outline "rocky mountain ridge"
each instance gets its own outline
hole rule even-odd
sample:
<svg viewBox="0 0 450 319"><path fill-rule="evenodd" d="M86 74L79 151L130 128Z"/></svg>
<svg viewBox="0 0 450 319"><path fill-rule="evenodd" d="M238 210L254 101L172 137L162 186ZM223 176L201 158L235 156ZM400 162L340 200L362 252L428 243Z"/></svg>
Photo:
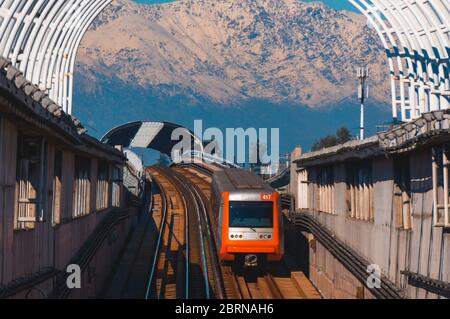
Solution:
<svg viewBox="0 0 450 319"><path fill-rule="evenodd" d="M172 3L156 5L146 5L124 0L115 0L96 20L84 38L78 56L76 71L79 89L86 94L101 94L104 83L121 81L126 85L154 90L158 96L182 96L183 103L191 105L210 103L217 105L238 105L253 99L262 99L273 103L302 105L313 108L332 107L346 100L355 99L356 89L355 68L365 61L371 69L371 101L385 105L389 100L388 71L383 50L375 32L368 26L363 16L353 13L334 10L320 3L306 3L296 0L180 0Z"/></svg>

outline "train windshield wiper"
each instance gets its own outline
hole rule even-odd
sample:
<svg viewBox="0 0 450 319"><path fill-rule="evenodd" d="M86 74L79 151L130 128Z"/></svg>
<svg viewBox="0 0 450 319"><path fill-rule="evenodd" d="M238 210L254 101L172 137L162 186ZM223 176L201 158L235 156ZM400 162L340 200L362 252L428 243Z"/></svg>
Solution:
<svg viewBox="0 0 450 319"><path fill-rule="evenodd" d="M255 232L257 232L257 230L253 228L250 227L250 229L254 231Z"/></svg>

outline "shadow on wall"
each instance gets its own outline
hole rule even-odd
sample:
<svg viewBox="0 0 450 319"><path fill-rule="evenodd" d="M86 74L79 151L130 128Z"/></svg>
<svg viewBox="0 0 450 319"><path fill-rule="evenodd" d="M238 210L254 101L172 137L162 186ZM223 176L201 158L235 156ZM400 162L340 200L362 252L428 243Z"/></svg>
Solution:
<svg viewBox="0 0 450 319"><path fill-rule="evenodd" d="M307 239L301 232L298 227L291 223L285 218L284 222L285 234L285 251L289 256L292 260L292 264L290 267L292 272L303 272L309 279L309 244Z"/></svg>

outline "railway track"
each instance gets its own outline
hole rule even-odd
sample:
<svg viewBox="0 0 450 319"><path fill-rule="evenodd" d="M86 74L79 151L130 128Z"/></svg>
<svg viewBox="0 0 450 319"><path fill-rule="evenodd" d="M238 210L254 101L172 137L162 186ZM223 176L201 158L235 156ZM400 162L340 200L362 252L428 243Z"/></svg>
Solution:
<svg viewBox="0 0 450 319"><path fill-rule="evenodd" d="M236 299L319 299L321 296L306 276L300 272L291 272L283 262L279 262L270 270L265 274L257 276L246 274L239 274L234 271L231 266L223 264L218 265L221 275L221 288L223 298ZM209 206L211 191L211 179L213 172L209 171L203 167L199 170L197 165L185 165L172 168L182 177L185 184L195 188L204 203ZM208 210L204 219L209 225L205 225L205 228L213 228L218 226L214 224L214 219L211 215L211 210L208 206ZM214 240L214 233L210 230L211 236Z"/></svg>
<svg viewBox="0 0 450 319"><path fill-rule="evenodd" d="M215 257L214 244L207 219L208 208L203 193L195 187L181 174L175 170L161 167L150 168L149 172L155 181L160 184L161 189L165 189L166 203L171 205L163 215L157 247L147 293L147 298L166 298L171 297L191 299L204 298L223 298L220 271ZM184 220L183 228L179 220L182 216ZM179 279L184 276L184 283ZM178 217L177 221L173 221L174 217ZM185 234L180 234L183 229ZM184 271L182 275L180 270Z"/></svg>
<svg viewBox="0 0 450 319"><path fill-rule="evenodd" d="M285 268L283 274L271 272L258 276L251 276L236 273L230 265L219 263L215 237L213 230L217 227L210 208L212 173L204 168L200 169L196 166L176 166L171 168L153 167L146 170L152 177L153 183L152 190L147 189L148 197L145 208L132 235L108 286L103 294L103 298L164 299L255 299L306 298L307 294L299 292L304 284L296 284L294 280L285 274L290 274ZM310 284L306 277L303 278Z"/></svg>
<svg viewBox="0 0 450 319"><path fill-rule="evenodd" d="M209 257L214 268L215 278L213 279L216 284L216 298L225 299L242 299L239 289L233 277L234 275L231 267L221 264L217 258L218 254L216 245L215 244L216 241L214 233L212 229L218 225L214 225L214 219L211 215L210 201L211 191L212 173L204 169L197 170L197 166L192 167L174 168L178 173L180 175L184 177L185 182L195 189L197 194L201 197L201 200L204 204L206 210L203 210L203 220L204 226L208 231L209 242L210 248L210 257Z"/></svg>
<svg viewBox="0 0 450 319"><path fill-rule="evenodd" d="M158 235L157 239L146 292L146 299L152 298L163 299L173 299L186 297L186 288L188 285L189 259L186 252L189 252L188 232L184 229L187 223L186 216L186 203L182 194L177 188L173 181L162 169L156 168L150 168L149 172L161 191L160 202L160 206L154 210L153 216L155 220L159 219Z"/></svg>
<svg viewBox="0 0 450 319"><path fill-rule="evenodd" d="M251 274L241 274L233 273L234 279L238 288L241 299L321 299L321 296L306 276L301 272L294 272L282 275L274 273L270 270L266 273L257 275Z"/></svg>
<svg viewBox="0 0 450 319"><path fill-rule="evenodd" d="M240 276L235 273L235 279L238 285L240 293L243 299L283 299L280 289L274 281L271 275L260 276L253 278L249 278L245 276Z"/></svg>
<svg viewBox="0 0 450 319"><path fill-rule="evenodd" d="M186 177L186 170L172 169L173 174L185 190L186 196L191 203L193 208L191 216L191 221L189 225L192 229L192 234L199 238L202 270L203 272L203 279L205 283L205 298L216 298L223 299L224 295L222 277L215 247L215 243L212 231L210 226L208 213L209 209L209 202L204 192L207 183L201 178L194 183Z"/></svg>

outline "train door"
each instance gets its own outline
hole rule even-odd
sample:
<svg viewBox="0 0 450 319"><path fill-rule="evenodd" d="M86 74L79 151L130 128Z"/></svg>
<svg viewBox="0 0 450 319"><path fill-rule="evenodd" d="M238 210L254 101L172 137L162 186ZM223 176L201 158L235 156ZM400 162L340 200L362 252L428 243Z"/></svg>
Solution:
<svg viewBox="0 0 450 319"><path fill-rule="evenodd" d="M285 240L284 235L285 231L284 226L284 216L282 212L281 201L281 199L277 192L276 196L276 200L274 203L276 206L277 211L276 213L278 217L279 227L278 225L279 232L280 252L281 255L284 255L285 247Z"/></svg>
<svg viewBox="0 0 450 319"><path fill-rule="evenodd" d="M220 247L222 247L222 234L223 222L224 204L224 200L221 196L219 210L219 218L217 227L218 229L218 238L217 238L219 250L220 250Z"/></svg>

